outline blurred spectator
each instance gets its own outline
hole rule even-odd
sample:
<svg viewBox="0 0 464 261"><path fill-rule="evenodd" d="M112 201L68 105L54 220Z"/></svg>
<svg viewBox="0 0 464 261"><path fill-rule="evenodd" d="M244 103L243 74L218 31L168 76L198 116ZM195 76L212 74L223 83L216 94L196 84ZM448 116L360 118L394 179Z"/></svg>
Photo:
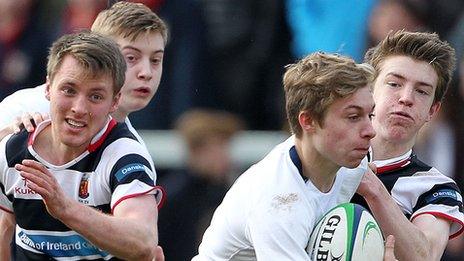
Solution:
<svg viewBox="0 0 464 261"><path fill-rule="evenodd" d="M165 0L128 0L128 2L132 2L141 3L145 5L151 9L154 10L159 10L160 6L161 7ZM108 0L111 1L117 1L115 0Z"/></svg>
<svg viewBox="0 0 464 261"><path fill-rule="evenodd" d="M107 7L107 0L67 0L67 4L62 14L62 33L72 33L84 29L89 29L100 11L101 11Z"/></svg>
<svg viewBox="0 0 464 261"><path fill-rule="evenodd" d="M401 29L405 29L411 31L428 31L437 32L442 38L447 39L454 27L458 22L462 14L464 7L464 1L460 0L450 0L446 1L438 0L380 0L373 10L369 24L369 31L372 44L376 44L379 40L383 39L390 30L396 31Z"/></svg>
<svg viewBox="0 0 464 261"><path fill-rule="evenodd" d="M373 7L377 0L286 0L287 19L292 32L292 50L295 57L300 58L312 52L318 51L333 52L348 55L352 57L359 62L362 58L366 49L367 35L367 22Z"/></svg>
<svg viewBox="0 0 464 261"><path fill-rule="evenodd" d="M235 116L225 112L209 110L193 110L185 113L177 120L176 129L184 140L187 147L187 159L186 166L180 170L159 178L160 185L164 187L168 194L166 206L160 211L159 222L159 243L163 248L166 256L166 260L177 261L189 260L195 255L202 236L208 225L214 211L222 200L230 184L230 178L232 173L231 156L229 150L229 144L234 134L243 127L241 120Z"/></svg>
<svg viewBox="0 0 464 261"><path fill-rule="evenodd" d="M211 87L216 98L214 106L240 115L251 129L281 129L285 119L283 107L283 88L281 83L285 65L290 62L289 41L289 36L284 17L283 1L279 0L197 0L200 4L206 26L209 66L206 70L211 78Z"/></svg>
<svg viewBox="0 0 464 261"><path fill-rule="evenodd" d="M45 74L46 59L48 52L48 48L51 44L52 40L52 34L39 19L39 6L44 1L34 0L0 0L0 100L6 96L21 88L37 86L45 81Z"/></svg>
<svg viewBox="0 0 464 261"><path fill-rule="evenodd" d="M424 6L419 4L420 1L408 0L380 0L373 11L369 21L369 34L372 46L383 40L390 31L397 31L403 29L410 31L420 31L426 29L426 25L423 20L424 14Z"/></svg>

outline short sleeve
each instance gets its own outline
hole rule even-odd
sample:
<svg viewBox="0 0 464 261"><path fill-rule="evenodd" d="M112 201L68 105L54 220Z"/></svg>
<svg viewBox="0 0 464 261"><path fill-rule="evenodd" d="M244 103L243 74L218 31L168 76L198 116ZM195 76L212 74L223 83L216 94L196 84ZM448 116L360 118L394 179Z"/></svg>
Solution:
<svg viewBox="0 0 464 261"><path fill-rule="evenodd" d="M148 160L141 155L135 154L128 154L117 160L111 171L110 178L110 188L112 192L111 205L112 211L121 202L129 198L150 194L155 196L158 205L161 206L164 198L164 193L162 188L154 185L154 173Z"/></svg>

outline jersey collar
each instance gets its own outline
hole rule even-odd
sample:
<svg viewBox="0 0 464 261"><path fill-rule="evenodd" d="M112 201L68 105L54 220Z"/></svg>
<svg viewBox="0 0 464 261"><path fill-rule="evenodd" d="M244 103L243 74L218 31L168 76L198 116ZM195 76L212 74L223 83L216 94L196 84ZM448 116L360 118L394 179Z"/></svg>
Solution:
<svg viewBox="0 0 464 261"><path fill-rule="evenodd" d="M397 157L385 160L377 160L372 162L377 166L377 174L381 174L387 172L403 168L411 163L411 158L413 155L412 150L409 150L409 151L402 155Z"/></svg>
<svg viewBox="0 0 464 261"><path fill-rule="evenodd" d="M112 129L116 126L117 122L111 117L109 117L105 125L92 139L87 149L90 153L91 152L95 151L103 142ZM51 119L47 119L39 124L35 129L29 136L28 142L28 146L32 146L33 145L38 134L46 127L51 124Z"/></svg>
<svg viewBox="0 0 464 261"><path fill-rule="evenodd" d="M300 175L304 181L305 182L309 181L307 180L309 179L305 176L303 174L302 164L298 154L295 146L292 146L289 151L289 154L291 159L293 163L296 167L297 168Z"/></svg>

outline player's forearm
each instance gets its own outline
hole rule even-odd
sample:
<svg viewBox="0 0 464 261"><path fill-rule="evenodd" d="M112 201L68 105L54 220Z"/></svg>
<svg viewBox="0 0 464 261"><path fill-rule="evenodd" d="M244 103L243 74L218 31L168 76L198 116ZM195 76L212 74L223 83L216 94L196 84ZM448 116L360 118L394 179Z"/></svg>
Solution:
<svg viewBox="0 0 464 261"><path fill-rule="evenodd" d="M383 188L365 198L374 216L378 222L385 236L390 235L394 235L396 240L395 247L395 254L398 260L435 260L431 255L431 245L423 233L406 218L396 203L391 197L385 188Z"/></svg>
<svg viewBox="0 0 464 261"><path fill-rule="evenodd" d="M10 214L0 211L0 260L10 260L11 244L14 232L15 225L14 221L14 217Z"/></svg>
<svg viewBox="0 0 464 261"><path fill-rule="evenodd" d="M96 246L120 258L128 260L146 260L150 259L153 246L157 244L157 235L156 218L153 224L146 222L141 222L134 219L122 217L117 217L105 214L91 208L75 202L69 208L59 219L70 228L79 233Z"/></svg>

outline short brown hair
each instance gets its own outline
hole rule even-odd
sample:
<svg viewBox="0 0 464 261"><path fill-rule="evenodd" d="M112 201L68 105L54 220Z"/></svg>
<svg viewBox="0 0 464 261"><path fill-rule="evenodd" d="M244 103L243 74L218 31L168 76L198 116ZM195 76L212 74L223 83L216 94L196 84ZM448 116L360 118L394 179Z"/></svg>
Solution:
<svg viewBox="0 0 464 261"><path fill-rule="evenodd" d="M144 5L140 3L134 3L122 1L114 4L110 8L99 13L91 28L92 31L111 37L121 37L133 41L143 34L154 33L159 32L164 40L165 45L167 43L168 31L167 27L163 20L158 17L154 12Z"/></svg>
<svg viewBox="0 0 464 261"><path fill-rule="evenodd" d="M454 48L445 41L440 40L438 34L434 33L420 32L410 32L402 30L395 32L390 32L389 35L376 46L369 49L365 56L365 62L369 63L379 72L383 61L389 57L397 55L402 55L407 56L418 61L423 61L431 64L438 76L438 81L435 93L434 103L442 101L447 89L450 84L456 61Z"/></svg>
<svg viewBox="0 0 464 261"><path fill-rule="evenodd" d="M313 118L322 126L325 114L329 106L337 99L345 97L352 94L361 88L371 84L374 77L374 70L369 64L356 64L354 60L344 56L333 54L327 54L318 52L309 55L296 63L288 65L283 80L286 102L286 108L288 121L292 132L301 137L302 131L298 118L301 111L308 111Z"/></svg>
<svg viewBox="0 0 464 261"><path fill-rule="evenodd" d="M221 137L225 139L228 139L238 131L244 128L244 122L237 116L228 112L208 109L192 109L182 114L176 121L176 129L184 139L189 149L193 150L196 148L200 147L211 137Z"/></svg>
<svg viewBox="0 0 464 261"><path fill-rule="evenodd" d="M125 79L126 64L123 56L117 46L116 42L104 36L88 31L65 35L55 41L50 49L47 66L47 75L51 82L55 74L59 69L64 58L68 55L72 56L86 71L90 76L94 77L104 75L109 75L113 81L113 93L115 94L119 92L124 83Z"/></svg>

